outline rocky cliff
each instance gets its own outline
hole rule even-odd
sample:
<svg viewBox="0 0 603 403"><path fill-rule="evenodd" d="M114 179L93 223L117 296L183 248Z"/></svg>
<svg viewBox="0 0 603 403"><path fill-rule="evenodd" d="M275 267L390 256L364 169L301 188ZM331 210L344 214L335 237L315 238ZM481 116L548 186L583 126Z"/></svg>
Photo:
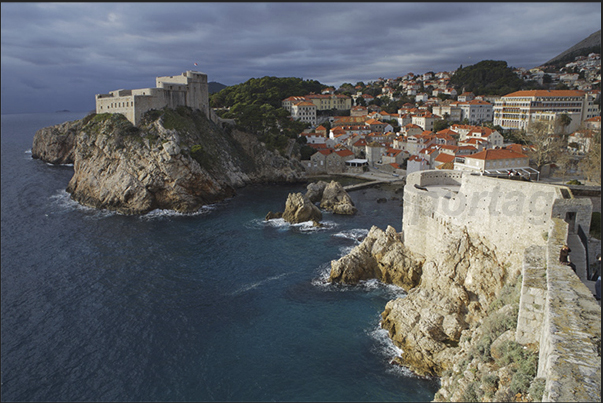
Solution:
<svg viewBox="0 0 603 403"><path fill-rule="evenodd" d="M120 114L92 114L81 120L38 130L34 138L31 156L53 163L74 163L74 174L66 189L73 199L87 206L115 210L125 214L140 214L156 209L170 209L185 213L197 211L200 207L234 196L236 188L252 183L281 182L297 182L303 178L303 169L297 161L284 158L269 151L252 135L234 130L220 128L206 118L202 112L181 107L176 110L149 111L139 126L135 127Z"/></svg>
<svg viewBox="0 0 603 403"><path fill-rule="evenodd" d="M393 358L392 363L405 366L422 376L442 376L442 386L435 400L467 401L511 399L518 393L526 393L537 370L537 353L525 349L513 340L517 321L519 284L506 265L500 263L492 247L487 241L468 234L465 229L446 225L445 235L440 243L432 246L435 250L429 259L416 255L403 244L400 234L392 227L382 230L373 226L361 244L345 256L331 263L330 281L352 284L372 278L400 286L408 291L407 296L388 302L382 314L381 326L388 331L391 339L402 351L401 356Z"/></svg>

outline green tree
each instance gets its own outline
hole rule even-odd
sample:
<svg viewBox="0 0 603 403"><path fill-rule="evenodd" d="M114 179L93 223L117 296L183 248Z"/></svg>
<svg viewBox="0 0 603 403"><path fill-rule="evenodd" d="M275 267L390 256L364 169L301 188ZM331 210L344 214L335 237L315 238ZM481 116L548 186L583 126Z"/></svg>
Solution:
<svg viewBox="0 0 603 403"><path fill-rule="evenodd" d="M505 61L501 61L486 60L473 65L465 67L460 67L451 78L450 83L458 92L464 88L468 92L472 92L476 94L495 95L505 95L512 92L524 89L536 89L541 87L536 82L530 81L526 82L516 75L513 68L508 66Z"/></svg>
<svg viewBox="0 0 603 403"><path fill-rule="evenodd" d="M434 126L433 131L436 132L443 130L449 127L451 125L450 124L447 120L443 119L439 119L434 122Z"/></svg>

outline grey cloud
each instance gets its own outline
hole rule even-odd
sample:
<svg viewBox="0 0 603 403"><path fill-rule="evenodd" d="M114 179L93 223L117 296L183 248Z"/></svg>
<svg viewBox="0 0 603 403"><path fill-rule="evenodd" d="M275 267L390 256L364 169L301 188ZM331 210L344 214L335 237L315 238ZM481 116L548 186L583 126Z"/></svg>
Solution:
<svg viewBox="0 0 603 403"><path fill-rule="evenodd" d="M210 80L230 85L266 75L285 77L292 76L318 80L329 85L399 76L410 72L443 71L489 59L504 60L514 67L533 67L552 58L600 28L600 3L462 3L2 3L2 108L29 108L18 84L4 85L5 79L25 86L31 76L37 77L38 95L43 96L46 83L59 102L64 93L93 105L94 94L121 88L140 88L154 85L155 77L195 68L208 74ZM74 109L73 105L57 109Z"/></svg>

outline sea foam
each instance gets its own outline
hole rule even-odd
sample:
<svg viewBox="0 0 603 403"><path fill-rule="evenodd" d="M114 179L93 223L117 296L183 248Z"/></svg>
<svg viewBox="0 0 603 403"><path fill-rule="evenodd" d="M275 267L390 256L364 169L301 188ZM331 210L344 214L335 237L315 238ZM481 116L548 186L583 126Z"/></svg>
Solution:
<svg viewBox="0 0 603 403"><path fill-rule="evenodd" d="M329 230L337 227L337 223L330 221L322 221L320 226L315 226L313 221L308 221L300 223L292 224L281 218L267 220L263 219L255 219L251 220L250 225L251 227L262 228L271 227L281 231L296 230L302 233L311 233Z"/></svg>
<svg viewBox="0 0 603 403"><path fill-rule="evenodd" d="M168 209L155 209L147 213L140 216L140 220L149 220L166 218L177 217L183 217L204 215L210 213L216 209L216 205L208 205L200 207L200 209L194 212L188 213L183 213Z"/></svg>
<svg viewBox="0 0 603 403"><path fill-rule="evenodd" d="M409 368L392 363L393 358L402 356L403 350L396 346L389 336L389 332L381 327L380 322L373 328L367 330L367 333L374 342L373 348L373 352L376 353L387 367L386 372L407 378L410 377L412 378L423 379L423 378L411 371Z"/></svg>

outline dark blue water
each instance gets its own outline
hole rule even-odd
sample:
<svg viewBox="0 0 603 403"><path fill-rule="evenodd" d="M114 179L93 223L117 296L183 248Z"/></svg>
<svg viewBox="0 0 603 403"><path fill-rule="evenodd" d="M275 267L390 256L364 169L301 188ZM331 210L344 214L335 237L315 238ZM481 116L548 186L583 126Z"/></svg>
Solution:
<svg viewBox="0 0 603 403"><path fill-rule="evenodd" d="M388 362L397 351L377 324L387 300L404 294L400 289L371 281L355 287L326 285L330 261L349 251L374 223L383 229L389 224L401 230L401 202L388 200L401 194L375 189L350 193L361 213L353 217L324 214L325 228L315 229L304 225L292 226L278 220L269 222L262 220L268 211L282 211L288 192L306 190L304 186L251 186L240 190L236 197L186 216L158 210L143 216L127 216L84 208L71 201L65 190L74 168L67 166L52 166L31 158L30 148L36 129L83 117L85 113L2 115L1 218L1 399L5 401L430 401L438 388L438 381L421 379ZM378 197L388 197L387 203L376 204Z"/></svg>

